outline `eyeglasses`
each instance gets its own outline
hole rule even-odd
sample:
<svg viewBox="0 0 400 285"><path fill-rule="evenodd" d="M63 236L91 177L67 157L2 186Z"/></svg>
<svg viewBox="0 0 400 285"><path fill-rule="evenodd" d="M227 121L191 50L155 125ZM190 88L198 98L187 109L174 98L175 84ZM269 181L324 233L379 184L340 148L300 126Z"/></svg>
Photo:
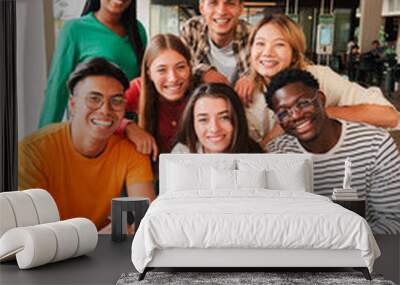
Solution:
<svg viewBox="0 0 400 285"><path fill-rule="evenodd" d="M96 110L100 108L104 105L105 100L103 95L99 94L90 94L85 97L85 102L87 107L92 110ZM121 95L117 95L112 97L108 100L109 105L112 110L117 112L122 111L124 111L125 107L125 102L126 102L123 96Z"/></svg>
<svg viewBox="0 0 400 285"><path fill-rule="evenodd" d="M306 111L311 109L314 107L314 103L317 99L319 94L317 90L313 98L308 98L299 100L296 104L289 108L282 111L276 113L277 118L280 122L285 123L289 121L295 111Z"/></svg>

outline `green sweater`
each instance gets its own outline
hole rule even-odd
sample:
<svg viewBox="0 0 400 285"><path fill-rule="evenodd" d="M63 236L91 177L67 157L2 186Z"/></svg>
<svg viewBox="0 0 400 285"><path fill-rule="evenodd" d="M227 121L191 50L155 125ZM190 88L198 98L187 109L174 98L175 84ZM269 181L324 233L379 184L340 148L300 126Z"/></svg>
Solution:
<svg viewBox="0 0 400 285"><path fill-rule="evenodd" d="M139 75L140 67L138 66L136 54L133 47L129 41L128 36L122 37L115 33L106 26L97 20L98 19L91 13L80 18L68 21L60 33L59 38L55 52L53 56L52 63L45 92L45 96L39 123L39 128L48 124L61 121L68 102L69 93L66 84L69 76L76 66L80 63L96 57L102 57L118 65L126 74L129 80L133 79ZM147 42L146 32L142 24L138 21L139 33L144 47Z"/></svg>

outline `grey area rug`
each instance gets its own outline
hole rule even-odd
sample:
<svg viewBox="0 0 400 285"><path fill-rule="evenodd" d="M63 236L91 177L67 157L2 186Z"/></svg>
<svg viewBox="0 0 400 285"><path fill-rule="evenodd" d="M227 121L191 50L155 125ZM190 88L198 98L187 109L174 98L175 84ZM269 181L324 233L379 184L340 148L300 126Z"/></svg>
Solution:
<svg viewBox="0 0 400 285"><path fill-rule="evenodd" d="M225 285L245 284L290 285L304 284L331 285L357 285L361 284L376 285L396 285L392 281L384 280L382 276L378 275L372 275L373 281L366 280L361 272L148 272L144 280L138 281L139 273L132 273L122 274L116 285L128 285L137 284L141 285L150 284L155 284L159 285L168 284L174 285L195 284L211 284L216 285L220 284Z"/></svg>

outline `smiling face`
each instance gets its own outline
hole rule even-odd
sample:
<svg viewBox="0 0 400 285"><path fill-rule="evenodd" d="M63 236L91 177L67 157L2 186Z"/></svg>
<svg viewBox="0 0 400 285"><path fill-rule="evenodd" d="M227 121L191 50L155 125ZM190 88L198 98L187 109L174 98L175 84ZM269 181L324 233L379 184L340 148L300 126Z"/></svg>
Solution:
<svg viewBox="0 0 400 285"><path fill-rule="evenodd" d="M158 93L166 99L170 101L176 101L183 98L189 86L191 73L189 64L183 55L173 50L169 49L160 53L153 61L150 65L149 70L148 69L150 79L153 83Z"/></svg>
<svg viewBox="0 0 400 285"><path fill-rule="evenodd" d="M121 14L128 8L132 1L133 0L101 0L100 3L100 10L105 11L112 14Z"/></svg>
<svg viewBox="0 0 400 285"><path fill-rule="evenodd" d="M291 116L284 122L280 121L280 124L285 131L285 132L298 138L302 142L308 142L317 139L320 134L326 118L327 118L323 107L323 95L318 91L306 86L301 82L294 82L296 83L291 83L277 90L272 97L273 108L275 113L286 111L292 107ZM307 104L303 104L308 100L309 103L312 99L312 104L303 109L299 108L292 108L294 106L304 106ZM316 96L320 96L317 99Z"/></svg>
<svg viewBox="0 0 400 285"><path fill-rule="evenodd" d="M233 127L231 115L231 109L227 101L222 98L213 98L205 96L196 101L194 108L194 127L198 140L202 146L205 153L220 153L225 151L230 145L232 141L234 127Z"/></svg>
<svg viewBox="0 0 400 285"><path fill-rule="evenodd" d="M72 129L79 135L102 141L107 140L117 129L124 115L124 108L117 108L121 111L114 111L115 106L120 106L121 99L123 100L124 89L121 83L117 80L108 76L88 76L79 82L74 89L74 94L70 99L70 108L72 117L71 121ZM104 103L96 110L93 106L101 104L95 103L102 99Z"/></svg>
<svg viewBox="0 0 400 285"><path fill-rule="evenodd" d="M201 13L206 21L207 26L209 30L209 36L216 42L214 37L229 36L233 34L238 24L240 15L241 15L243 7L241 2L238 0L201 0L199 8Z"/></svg>
<svg viewBox="0 0 400 285"><path fill-rule="evenodd" d="M273 76L291 65L293 54L292 48L287 40L281 32L275 25L268 23L260 28L255 35L253 43L251 47L251 65L254 70L268 81Z"/></svg>

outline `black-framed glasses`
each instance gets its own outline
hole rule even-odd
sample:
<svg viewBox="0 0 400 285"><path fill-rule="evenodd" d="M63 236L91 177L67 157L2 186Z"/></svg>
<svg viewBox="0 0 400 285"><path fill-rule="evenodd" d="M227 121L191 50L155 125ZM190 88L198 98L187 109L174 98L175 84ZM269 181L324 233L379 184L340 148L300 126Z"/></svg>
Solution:
<svg viewBox="0 0 400 285"><path fill-rule="evenodd" d="M100 108L104 105L105 100L103 95L99 94L88 94L90 95L86 95L85 100L86 105L89 109L94 110L96 110ZM107 100L109 105L112 110L117 112L126 110L125 109L125 105L126 101L122 95L117 95L113 96Z"/></svg>
<svg viewBox="0 0 400 285"><path fill-rule="evenodd" d="M317 90L312 98L308 98L300 99L300 100L296 102L296 104L291 107L276 113L277 118L280 122L285 123L292 117L294 112L297 111L305 111L310 110L314 107L314 103L317 99L319 94L318 90Z"/></svg>

